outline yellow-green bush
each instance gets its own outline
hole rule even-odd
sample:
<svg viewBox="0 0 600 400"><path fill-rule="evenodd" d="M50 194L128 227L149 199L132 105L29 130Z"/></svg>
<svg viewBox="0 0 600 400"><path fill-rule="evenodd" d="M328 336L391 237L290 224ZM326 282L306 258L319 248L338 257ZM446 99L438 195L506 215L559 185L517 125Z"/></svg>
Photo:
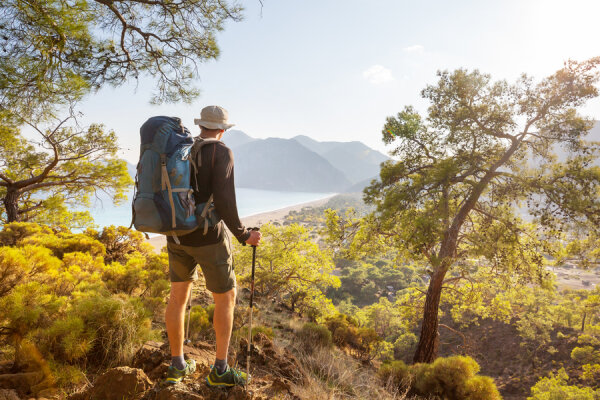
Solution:
<svg viewBox="0 0 600 400"><path fill-rule="evenodd" d="M330 348L333 344L332 335L328 328L322 325L317 324L308 322L304 324L301 329L296 333L305 350L311 350L320 347Z"/></svg>
<svg viewBox="0 0 600 400"><path fill-rule="evenodd" d="M32 236L52 234L54 232L49 227L33 223L21 222L13 222L11 223L5 224L3 229L0 233L0 246L15 246L25 238Z"/></svg>
<svg viewBox="0 0 600 400"><path fill-rule="evenodd" d="M418 340L416 335L411 332L406 332L398 337L394 343L393 346L394 357L397 359L401 359L407 355L407 354L411 354L414 350L416 346Z"/></svg>
<svg viewBox="0 0 600 400"><path fill-rule="evenodd" d="M579 363L584 364L596 363L600 363L600 351L596 350L593 346L584 346L582 347L574 347L571 353L571 358Z"/></svg>
<svg viewBox="0 0 600 400"><path fill-rule="evenodd" d="M11 348L8 352L15 357L16 370L27 362L37 363L42 370L70 371L66 374L56 374L56 383L62 385L80 375L77 371L82 365L99 367L125 363L144 341L155 338L150 326L152 314L163 307L169 284L167 280L167 255L150 253L138 233L122 228L110 228L100 233L73 234L67 230L56 231L30 223L12 223L5 225L0 235L0 325L4 334L0 337L0 344Z"/></svg>
<svg viewBox="0 0 600 400"><path fill-rule="evenodd" d="M29 236L19 241L18 246L30 244L45 247L51 250L56 257L62 259L64 254L74 252L81 252L89 254L93 256L104 255L106 252L104 245L95 239L84 234L75 234L68 232L62 232L55 234L42 234Z"/></svg>
<svg viewBox="0 0 600 400"><path fill-rule="evenodd" d="M379 345L382 341L373 328L358 327L356 321L352 318L343 314L338 314L331 317L326 320L326 325L332 334L332 340L337 346L349 349L354 356L362 360L370 360L375 356L379 349Z"/></svg>
<svg viewBox="0 0 600 400"><path fill-rule="evenodd" d="M254 339L258 333L261 333L268 337L271 341L274 337L274 333L272 328L261 325L256 325L252 327L252 337L254 341ZM248 336L248 328L245 326L239 329L239 336L245 338L249 337Z"/></svg>
<svg viewBox="0 0 600 400"><path fill-rule="evenodd" d="M413 394L430 397L438 397L450 400L499 400L501 397L492 379L488 377L476 375L479 370L479 366L472 358L464 356L454 356L445 358L439 358L430 364L417 363L408 367L401 361L395 361L391 363L382 365L379 371L379 377L387 384L391 384L403 388L408 387Z"/></svg>
<svg viewBox="0 0 600 400"><path fill-rule="evenodd" d="M382 364L377 373L379 377L384 383L385 385L393 388L402 387L409 387L413 379L409 369L403 361L396 360L391 362Z"/></svg>
<svg viewBox="0 0 600 400"><path fill-rule="evenodd" d="M586 364L582 366L583 370L582 379L590 383L596 383L600 382L600 364Z"/></svg>
<svg viewBox="0 0 600 400"><path fill-rule="evenodd" d="M49 272L58 271L61 265L60 260L53 256L51 251L45 247L27 245L19 248L4 246L0 248L0 296L6 295L17 285L25 282L43 278L43 275Z"/></svg>
<svg viewBox="0 0 600 400"><path fill-rule="evenodd" d="M208 337L212 334L211 329L212 325L209 320L209 316L207 311L201 306L198 305L191 308L189 316L190 320L189 324L190 334L191 338L196 339L203 339ZM186 314L186 323L188 317Z"/></svg>
<svg viewBox="0 0 600 400"><path fill-rule="evenodd" d="M82 318L86 327L93 330L95 334L94 346L88 356L101 365L114 365L123 363L129 360L139 346L146 341L156 337L151 329L150 313L144 307L142 302L139 298L116 295L109 297L96 294L79 300L74 304L74 312Z"/></svg>
<svg viewBox="0 0 600 400"><path fill-rule="evenodd" d="M568 375L564 369L560 369L557 374L550 374L550 376L540 379L531 389L531 396L526 399L531 400L560 400L564 399L577 400L597 400L600 396L600 390L595 390L588 387L579 387L572 385L568 385Z"/></svg>
<svg viewBox="0 0 600 400"><path fill-rule="evenodd" d="M108 264L113 262L126 263L129 256L136 253L147 254L152 251L152 246L144 240L144 236L141 232L135 231L122 226L117 227L112 225L104 228L101 233L91 229L86 230L86 234L103 244L106 250L105 257L105 262Z"/></svg>

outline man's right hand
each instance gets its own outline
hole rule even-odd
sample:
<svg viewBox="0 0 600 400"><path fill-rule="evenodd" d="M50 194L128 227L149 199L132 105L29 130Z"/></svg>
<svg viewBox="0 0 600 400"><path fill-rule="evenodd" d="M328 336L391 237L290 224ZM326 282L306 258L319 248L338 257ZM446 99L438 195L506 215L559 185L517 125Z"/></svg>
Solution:
<svg viewBox="0 0 600 400"><path fill-rule="evenodd" d="M262 237L262 235L260 231L252 230L250 232L250 236L246 241L247 244L254 246L258 246L260 241Z"/></svg>

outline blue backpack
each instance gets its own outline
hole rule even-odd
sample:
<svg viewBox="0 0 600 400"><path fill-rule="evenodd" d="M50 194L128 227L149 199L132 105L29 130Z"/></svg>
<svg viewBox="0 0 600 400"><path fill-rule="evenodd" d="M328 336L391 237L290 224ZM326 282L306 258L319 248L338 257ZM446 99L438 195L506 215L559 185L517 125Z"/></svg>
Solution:
<svg viewBox="0 0 600 400"><path fill-rule="evenodd" d="M200 147L204 145L216 141L216 139L193 139L188 129L183 126L179 118L160 116L149 118L140 129L141 142L140 157L137 167L134 198L132 206L133 210L132 224L139 231L163 234L173 236L176 242L179 243L177 236L185 235L203 225L205 235L209 226L215 226L220 220L215 213L212 194L208 202L196 205L190 180L191 172L196 172Z"/></svg>

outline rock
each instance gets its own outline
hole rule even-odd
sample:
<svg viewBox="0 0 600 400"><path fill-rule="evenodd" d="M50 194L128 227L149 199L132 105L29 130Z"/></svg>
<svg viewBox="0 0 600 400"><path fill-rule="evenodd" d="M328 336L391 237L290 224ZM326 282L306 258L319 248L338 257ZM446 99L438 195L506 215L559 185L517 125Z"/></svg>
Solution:
<svg viewBox="0 0 600 400"><path fill-rule="evenodd" d="M240 386L236 386L230 389L229 390L227 400L250 400L252 399L251 395L242 387Z"/></svg>
<svg viewBox="0 0 600 400"><path fill-rule="evenodd" d="M4 374L12 372L11 370L13 365L13 361L6 360L2 360L1 362L0 360L0 374Z"/></svg>
<svg viewBox="0 0 600 400"><path fill-rule="evenodd" d="M201 396L186 389L185 385L181 384L177 384L172 386L165 388L159 391L154 398L154 400L204 400L206 397Z"/></svg>
<svg viewBox="0 0 600 400"><path fill-rule="evenodd" d="M208 350L205 348L199 348L183 345L184 354L186 359L193 359L196 361L197 367L201 367L208 366L214 363L215 355L214 349Z"/></svg>
<svg viewBox="0 0 600 400"><path fill-rule="evenodd" d="M11 389L0 389L0 400L20 400L18 395L16 391Z"/></svg>
<svg viewBox="0 0 600 400"><path fill-rule="evenodd" d="M149 372L147 372L148 377L152 380L158 381L159 380L165 379L170 363L168 362L163 362L155 368Z"/></svg>
<svg viewBox="0 0 600 400"><path fill-rule="evenodd" d="M93 386L84 392L75 394L69 397L69 400L128 400L133 398L147 390L152 386L152 382L142 370L128 367L119 367L108 370L96 379Z"/></svg>
<svg viewBox="0 0 600 400"><path fill-rule="evenodd" d="M164 344L159 342L149 341L144 344L135 354L132 361L132 367L142 369L146 373L148 373L156 368L162 363L168 360L168 354L163 349Z"/></svg>
<svg viewBox="0 0 600 400"><path fill-rule="evenodd" d="M258 333L255 337L251 347L251 365L268 366L269 371L275 375L282 377L296 384L300 384L304 382L306 378L300 366L300 364L293 354L287 349L282 349L276 350L271 340L265 335ZM240 341L240 349L238 353L237 360L240 365L245 365L247 354L247 340L243 337Z"/></svg>
<svg viewBox="0 0 600 400"><path fill-rule="evenodd" d="M4 374L0 375L0 388L5 389L13 389L22 395L30 393L31 387L41 382L44 378L43 372L28 372L9 374Z"/></svg>
<svg viewBox="0 0 600 400"><path fill-rule="evenodd" d="M37 393L38 400L41 400L42 398L51 399L60 399L61 395L60 391L58 389L54 388L49 388L42 390Z"/></svg>
<svg viewBox="0 0 600 400"><path fill-rule="evenodd" d="M289 382L281 378L277 377L275 377L271 385L271 389L277 392L286 391L284 392L289 392L291 391L291 387Z"/></svg>

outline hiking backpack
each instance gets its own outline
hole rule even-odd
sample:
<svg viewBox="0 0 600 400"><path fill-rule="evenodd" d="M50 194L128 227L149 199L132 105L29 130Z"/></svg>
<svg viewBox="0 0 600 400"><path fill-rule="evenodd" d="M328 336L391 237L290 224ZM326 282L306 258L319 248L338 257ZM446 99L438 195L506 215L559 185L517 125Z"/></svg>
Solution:
<svg viewBox="0 0 600 400"><path fill-rule="evenodd" d="M199 150L205 144L217 141L216 139L193 139L188 129L183 126L180 119L173 117L158 116L149 118L140 129L141 143L140 154L135 182L135 192L132 207L132 223L138 231L171 235L178 244L178 235L184 235L195 230L200 226L204 226L204 234L221 219L215 213L212 194L206 203L195 204L190 178L197 170L197 163L200 163ZM194 156L191 161L191 152Z"/></svg>

